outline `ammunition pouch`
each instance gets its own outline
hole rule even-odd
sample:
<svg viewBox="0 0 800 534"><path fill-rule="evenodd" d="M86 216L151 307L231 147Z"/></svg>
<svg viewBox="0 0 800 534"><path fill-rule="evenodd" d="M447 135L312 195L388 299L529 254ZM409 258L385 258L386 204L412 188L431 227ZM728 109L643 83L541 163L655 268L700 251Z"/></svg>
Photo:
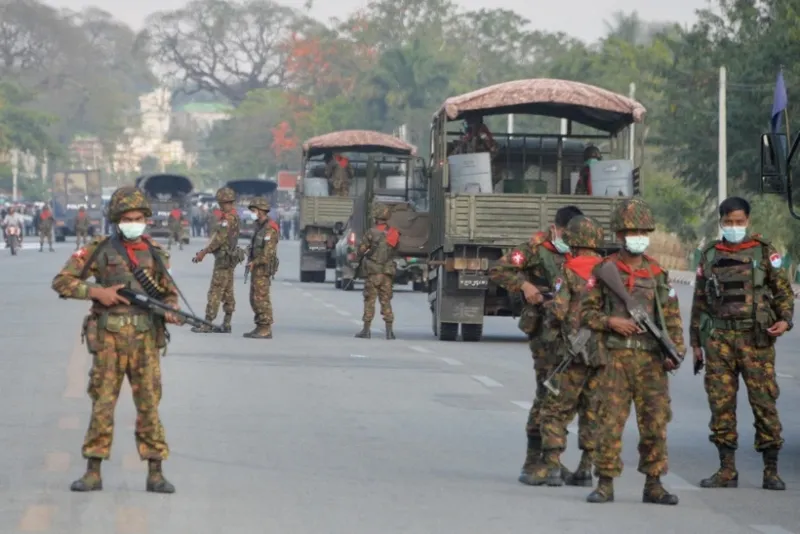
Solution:
<svg viewBox="0 0 800 534"><path fill-rule="evenodd" d="M773 346L778 338L768 335L767 329L777 322L777 316L771 307L766 307L757 311L754 326L754 346L757 348L768 348Z"/></svg>
<svg viewBox="0 0 800 534"><path fill-rule="evenodd" d="M521 311L518 323L518 328L530 337L539 335L541 331L543 322L542 311L540 307L527 304L525 304Z"/></svg>
<svg viewBox="0 0 800 534"><path fill-rule="evenodd" d="M99 329L98 316L94 314L89 314L83 320L81 332L81 341L86 344L88 352L91 354L95 354L101 351L103 347L103 338Z"/></svg>
<svg viewBox="0 0 800 534"><path fill-rule="evenodd" d="M100 319L100 323L103 329L110 332L115 333L120 333L125 326L133 326L135 332L140 333L148 332L153 330L155 325L153 320L149 314L122 315L108 314L104 314Z"/></svg>
<svg viewBox="0 0 800 534"><path fill-rule="evenodd" d="M699 334L699 339L701 347L705 348L707 347L707 343L711 336L715 328L713 318L708 314L704 313L700 315Z"/></svg>
<svg viewBox="0 0 800 534"><path fill-rule="evenodd" d="M278 271L279 265L279 259L276 253L267 263L267 275L273 278Z"/></svg>

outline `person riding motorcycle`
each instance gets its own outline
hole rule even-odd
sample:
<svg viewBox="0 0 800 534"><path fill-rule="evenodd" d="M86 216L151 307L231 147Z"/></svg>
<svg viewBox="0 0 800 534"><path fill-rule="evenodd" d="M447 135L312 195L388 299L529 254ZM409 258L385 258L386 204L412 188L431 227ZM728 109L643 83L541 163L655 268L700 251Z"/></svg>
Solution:
<svg viewBox="0 0 800 534"><path fill-rule="evenodd" d="M17 226L19 230L19 239L22 244L22 237L24 233L24 217L20 213L16 212L15 207L10 207L7 214L3 220L2 224L4 231L4 238L7 234L6 231L10 224L12 226ZM8 241L9 240L5 239L6 243L6 248L8 248Z"/></svg>

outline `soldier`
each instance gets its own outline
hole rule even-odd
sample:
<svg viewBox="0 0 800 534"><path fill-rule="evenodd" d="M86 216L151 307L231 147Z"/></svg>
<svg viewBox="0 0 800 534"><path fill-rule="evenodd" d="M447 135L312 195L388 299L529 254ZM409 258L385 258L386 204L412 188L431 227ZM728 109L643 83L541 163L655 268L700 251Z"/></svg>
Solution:
<svg viewBox="0 0 800 534"><path fill-rule="evenodd" d="M169 274L169 255L156 243L142 236L152 209L141 191L133 187L123 187L114 192L110 200L108 211L110 219L119 225L119 234L112 237L99 237L74 253L52 282L53 289L63 298L93 300L90 314L84 319L82 335L93 358L88 390L92 403L91 421L85 437L82 453L88 464L85 474L70 485L73 492L102 490L101 461L109 459L114 427L114 412L123 380L127 376L130 383L137 412L135 437L140 458L148 461L147 492L172 493L176 490L162 475L162 461L168 457L169 451L158 411L161 395L160 350L166 347L165 323L133 305L117 294L117 290L126 286L141 292L146 292L133 272L139 270L157 288L164 302L177 308L177 290ZM178 324L176 318L167 313L166 321ZM90 277L95 277L95 283L85 282Z"/></svg>
<svg viewBox="0 0 800 534"><path fill-rule="evenodd" d="M325 165L325 175L329 182L329 189L332 196L341 196L346 197L350 195L350 184L353 178L353 171L348 159L339 154L331 155L330 153L325 156L326 167Z"/></svg>
<svg viewBox="0 0 800 534"><path fill-rule="evenodd" d="M365 276L363 295L364 299L363 329L354 336L358 338L371 338L370 326L375 312L375 298L379 300L381 308L381 313L385 322L387 340L395 339L393 328L394 317L391 305L393 290L393 280L395 272L394 255L399 242L399 232L394 228L387 225L390 217L390 207L377 203L372 207L372 215L376 225L367 231L364 235L358 249L357 254L362 263Z"/></svg>
<svg viewBox="0 0 800 534"><path fill-rule="evenodd" d="M705 348L705 388L711 411L710 440L719 449L720 470L699 483L703 488L738 487L738 474L735 464L735 452L738 446L736 410L739 376L743 377L755 421L755 449L763 454L764 466L762 488L770 490L785 490L785 484L778 474L778 455L784 441L781 436L782 428L776 405L779 393L775 372L775 340L793 327L794 295L786 273L782 268L782 257L770 242L760 236L748 233L750 204L740 197L729 197L720 204L719 211L723 240L710 242L703 250L696 276L690 331L690 340L697 367L703 364Z"/></svg>
<svg viewBox="0 0 800 534"><path fill-rule="evenodd" d="M47 239L49 250L53 253L53 236L52 238L54 220L53 215L48 205L45 204L40 214L38 227L37 230L39 234L40 242L40 251L42 253L45 239Z"/></svg>
<svg viewBox="0 0 800 534"><path fill-rule="evenodd" d="M256 328L242 336L249 338L271 339L273 318L270 296L271 281L278 269L277 245L280 237L278 224L267 216L271 206L267 199L260 197L256 197L251 200L248 207L257 216L257 224L251 241L249 257L247 268L250 273L250 303L254 313Z"/></svg>
<svg viewBox="0 0 800 534"><path fill-rule="evenodd" d="M559 209L549 231L537 233L530 242L523 243L501 258L498 263L490 269L489 276L492 281L512 294L522 293L525 302L520 321L520 328L528 334L530 350L533 358L537 384L535 398L526 424L527 448L526 458L518 479L521 483L529 485L541 485L545 483L542 473L542 445L540 411L542 402L548 391L543 384L552 367L559 363L559 356L548 349L555 336L543 336L542 313L543 293L551 293L569 251L569 246L563 241L561 234L571 219L583 213L576 206L567 206ZM569 479L570 473L564 467L562 476Z"/></svg>
<svg viewBox="0 0 800 534"><path fill-rule="evenodd" d="M176 208L170 211L168 222L168 229L169 233L168 248L170 251L174 240L179 244L179 250L183 250L183 228L182 223L184 219L184 215L182 209Z"/></svg>
<svg viewBox="0 0 800 534"><path fill-rule="evenodd" d="M596 447L596 437L598 422L596 411L596 396L601 379L599 373L606 362L605 353L601 348L596 335L584 346L591 360L588 367L579 356L557 378L558 395L548 394L543 401L541 408L541 432L544 465L530 475L538 480L544 479L549 486L559 486L564 483L574 486L592 486L592 454ZM546 315L547 320L546 329L563 332L557 341L555 351L562 357L566 356L567 349L565 335L576 335L580 328L580 310L582 298L593 269L603 260L597 250L603 245L604 229L593 220L583 216L576 216L570 220L561 237L575 255L567 259L564 265L563 279L557 279L555 285L556 293ZM579 415L579 447L583 453L575 473L563 480L560 457L566 447L567 427L577 411Z"/></svg>
<svg viewBox="0 0 800 534"><path fill-rule="evenodd" d="M235 300L233 278L235 267L245 259L243 251L237 246L240 229L240 219L235 207L236 195L232 188L224 187L217 191L216 196L221 212L221 218L209 242L204 249L198 252L192 261L196 263L202 262L207 253L214 254L214 265L212 277L207 297L207 305L205 315L206 320L211 322L216 318L221 300L224 313L223 329L226 333L230 333L232 316L235 310ZM212 331L208 326L192 327L192 332L201 333L207 333Z"/></svg>
<svg viewBox="0 0 800 534"><path fill-rule="evenodd" d="M591 168L592 164L603 159L598 148L594 145L590 145L585 149L583 154L584 164L579 173L579 179L574 194L579 195L592 195Z"/></svg>
<svg viewBox="0 0 800 534"><path fill-rule="evenodd" d="M76 250L80 250L81 246L86 246L88 239L88 234L90 227L90 221L86 214L85 207L81 206L78 212L75 223L76 243Z"/></svg>
<svg viewBox="0 0 800 534"><path fill-rule="evenodd" d="M603 422L603 439L598 441L594 461L599 484L586 500L592 503L604 503L614 501L613 478L621 476L623 465L621 459L622 437L632 401L635 406L639 433L639 472L646 475L642 502L675 506L680 500L664 488L659 478L667 472L668 464L666 439L667 425L671 419L670 399L667 372L675 368L672 361L662 357L659 345L653 337L640 331L620 299L611 294L607 287L593 275L587 282L587 292L582 307L582 325L602 334L608 360L603 377L603 397L598 408L598 419ZM611 263L619 270L621 278L632 299L646 310L654 322L664 328L682 356L685 352L679 305L675 290L669 285L668 274L653 258L643 255L649 244L649 233L656 229L650 206L640 199L630 199L620 202L612 216L611 227L624 248L603 260L602 264Z"/></svg>

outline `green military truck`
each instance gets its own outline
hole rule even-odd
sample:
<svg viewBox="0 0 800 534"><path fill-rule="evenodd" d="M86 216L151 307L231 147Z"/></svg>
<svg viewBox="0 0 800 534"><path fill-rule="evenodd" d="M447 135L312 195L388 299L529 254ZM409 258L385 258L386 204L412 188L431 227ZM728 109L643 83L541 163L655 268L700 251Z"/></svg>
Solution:
<svg viewBox="0 0 800 534"><path fill-rule="evenodd" d="M300 255L300 282L325 282L326 269L336 267L335 248L341 232L351 217L355 198L365 192L371 167L367 157L371 154L406 155L414 151L412 146L395 137L378 132L362 130L336 131L309 139L303 143L301 178L298 183ZM325 172L325 157L338 153L349 160L354 173L349 196L332 196Z"/></svg>
<svg viewBox="0 0 800 534"><path fill-rule="evenodd" d="M488 271L509 249L530 240L534 233L548 229L558 208L576 204L585 214L608 226L616 201L639 193L639 173L634 162L634 145L630 141L631 125L643 121L645 108L636 101L600 88L570 81L547 79L530 79L503 83L447 99L434 116L431 128L431 177L432 251L429 257L429 300L434 335L441 340L457 340L460 328L463 341L479 341L483 334L484 316L518 316L523 304L521 295L513 295L489 281ZM561 134L512 133L492 134L482 118L506 114L562 118ZM594 145L607 157L591 166L593 192L592 196L572 194L582 169L584 149ZM466 131L453 131L453 122L466 121ZM607 239L613 240L609 229Z"/></svg>

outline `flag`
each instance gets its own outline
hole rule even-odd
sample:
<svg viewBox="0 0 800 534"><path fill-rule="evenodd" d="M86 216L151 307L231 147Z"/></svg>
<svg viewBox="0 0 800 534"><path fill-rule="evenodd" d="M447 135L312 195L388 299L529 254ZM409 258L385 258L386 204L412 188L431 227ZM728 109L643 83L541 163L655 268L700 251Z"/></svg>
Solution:
<svg viewBox="0 0 800 534"><path fill-rule="evenodd" d="M772 133L777 133L781 112L785 112L788 103L788 99L783 74L781 69L778 74L774 94L771 118L771 129Z"/></svg>

